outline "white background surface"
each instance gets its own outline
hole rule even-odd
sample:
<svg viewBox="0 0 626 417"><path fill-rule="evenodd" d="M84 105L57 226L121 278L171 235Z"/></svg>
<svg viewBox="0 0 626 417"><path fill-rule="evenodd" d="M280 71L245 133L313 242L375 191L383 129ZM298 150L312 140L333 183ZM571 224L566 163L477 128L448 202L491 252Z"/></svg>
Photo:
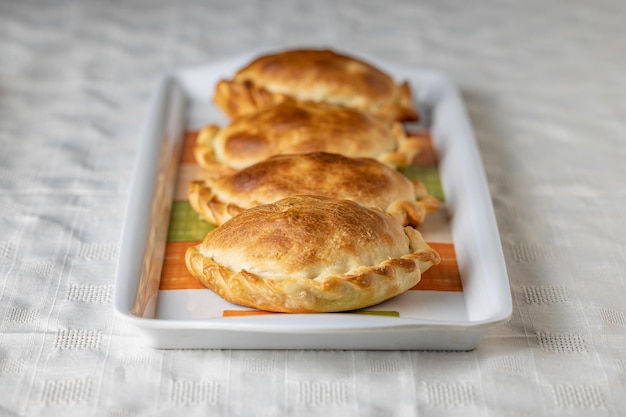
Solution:
<svg viewBox="0 0 626 417"><path fill-rule="evenodd" d="M503 1L451 2L318 1L312 2L89 1L4 1L0 10L0 416L153 416L157 415L298 416L620 416L626 409L626 223L625 219L626 59L626 5L621 1L527 2ZM511 322L489 333L477 349L470 352L257 351L163 351L147 349L133 330L115 318L110 302L123 214L140 128L150 91L159 75L173 66L198 64L259 48L275 49L293 45L331 46L346 51L365 52L403 65L428 67L447 73L461 88L479 144L493 199L512 289L514 308Z"/></svg>

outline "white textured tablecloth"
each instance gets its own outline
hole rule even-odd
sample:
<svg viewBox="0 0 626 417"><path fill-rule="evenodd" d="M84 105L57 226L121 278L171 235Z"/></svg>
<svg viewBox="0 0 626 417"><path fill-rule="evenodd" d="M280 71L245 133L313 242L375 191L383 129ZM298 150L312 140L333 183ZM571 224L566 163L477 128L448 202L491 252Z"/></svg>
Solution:
<svg viewBox="0 0 626 417"><path fill-rule="evenodd" d="M626 412L626 47L626 3L619 1L480 1L470 2L358 1L110 1L6 1L0 1L0 416L143 416L202 415L239 416L624 416ZM362 52L405 65L434 68L449 75L462 89L488 177L510 278L514 308L510 322L490 332L475 351L466 352L266 351L165 351L148 349L132 329L114 317L111 300L120 233L141 123L155 79L170 67L208 62L255 49L275 49L296 45L330 46L345 51Z"/></svg>

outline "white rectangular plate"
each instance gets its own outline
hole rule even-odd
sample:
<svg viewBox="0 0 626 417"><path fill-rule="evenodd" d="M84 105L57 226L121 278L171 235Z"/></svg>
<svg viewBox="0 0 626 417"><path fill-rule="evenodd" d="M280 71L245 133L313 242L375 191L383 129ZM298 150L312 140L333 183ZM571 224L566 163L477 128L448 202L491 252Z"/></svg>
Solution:
<svg viewBox="0 0 626 417"><path fill-rule="evenodd" d="M455 246L463 288L462 292L412 291L378 306L382 310L398 310L403 312L400 317L354 314L281 314L233 317L216 317L210 309L229 309L228 304L209 290L181 290L159 291L159 282L179 157L185 130L196 130L209 123L226 124L226 119L211 102L212 91L218 79L229 78L258 54L249 54L217 63L174 71L164 76L155 90L139 147L122 236L116 278L114 305L117 315L137 328L150 346L160 348L295 349L314 349L469 350L476 347L488 329L509 319L512 309L510 289L499 236L484 172L473 133L458 91L446 77L434 71L393 66L370 57L365 59L392 74L396 80L408 80L412 87L415 102L423 112L439 158L439 170L450 222L450 233Z"/></svg>

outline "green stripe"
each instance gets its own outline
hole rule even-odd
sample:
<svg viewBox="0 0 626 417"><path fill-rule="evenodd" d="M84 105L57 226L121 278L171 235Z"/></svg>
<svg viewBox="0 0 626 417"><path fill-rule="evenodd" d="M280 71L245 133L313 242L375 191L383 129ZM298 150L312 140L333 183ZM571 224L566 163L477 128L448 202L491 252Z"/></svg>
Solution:
<svg viewBox="0 0 626 417"><path fill-rule="evenodd" d="M438 170L436 166L420 165L412 165L398 169L398 170L411 180L418 179L426 186L427 192L443 202L445 199Z"/></svg>
<svg viewBox="0 0 626 417"><path fill-rule="evenodd" d="M208 233L216 227L202 220L187 201L174 201L170 217L170 221L167 242L182 242L199 241L203 240Z"/></svg>
<svg viewBox="0 0 626 417"><path fill-rule="evenodd" d="M174 201L173 204L170 219L170 224L168 234L168 242L178 242L199 241L203 240L210 231L214 230L216 226L208 223L200 218L187 201ZM412 165L400 169L400 172L410 179L418 179L423 182L428 192L442 202L444 201L444 195L438 170L436 166Z"/></svg>

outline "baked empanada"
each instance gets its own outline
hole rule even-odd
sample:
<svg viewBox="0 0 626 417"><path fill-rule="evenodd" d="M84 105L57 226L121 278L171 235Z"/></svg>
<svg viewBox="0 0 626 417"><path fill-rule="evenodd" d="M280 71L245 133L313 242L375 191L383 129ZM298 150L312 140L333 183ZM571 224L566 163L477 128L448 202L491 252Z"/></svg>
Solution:
<svg viewBox="0 0 626 417"><path fill-rule="evenodd" d="M236 73L232 80L222 80L216 86L214 101L230 118L253 112L260 108L281 102L289 98L310 101L322 101L360 109L375 114L388 120L413 121L418 119L418 114L412 102L411 91L408 83L396 84L389 75L377 68L356 58L336 53L330 50L300 49L265 55L254 60Z"/></svg>
<svg viewBox="0 0 626 417"><path fill-rule="evenodd" d="M225 127L221 129L215 125L208 126L200 131L194 147L194 154L198 164L220 174L229 169L240 170L275 155L299 153L320 152L336 153L352 157L371 157L391 166L398 167L408 165L420 151L420 141L406 135L400 123L386 121L363 111L325 103L287 101L234 119Z"/></svg>
<svg viewBox="0 0 626 417"><path fill-rule="evenodd" d="M426 214L437 209L441 203L435 198L428 194L423 184L419 180L412 181L394 169L370 158L350 158L337 154L314 152L316 153L278 155L257 163L240 171L217 178L194 181L189 184L189 203L209 223L219 225L246 209L257 205L272 203L286 197L297 195L318 195L339 199L349 199L366 206L378 207L388 212L404 225L416 226L422 223Z"/></svg>
<svg viewBox="0 0 626 417"><path fill-rule="evenodd" d="M404 227L388 214L378 209L365 207L349 200L339 200L316 196L295 196L271 204L256 206L241 213L209 233L201 244L187 248L185 257L187 268L194 277L223 298L233 303L268 311L299 313L348 311L375 305L406 291L418 283L423 272L441 261L438 253L427 244L417 230L408 226Z"/></svg>

